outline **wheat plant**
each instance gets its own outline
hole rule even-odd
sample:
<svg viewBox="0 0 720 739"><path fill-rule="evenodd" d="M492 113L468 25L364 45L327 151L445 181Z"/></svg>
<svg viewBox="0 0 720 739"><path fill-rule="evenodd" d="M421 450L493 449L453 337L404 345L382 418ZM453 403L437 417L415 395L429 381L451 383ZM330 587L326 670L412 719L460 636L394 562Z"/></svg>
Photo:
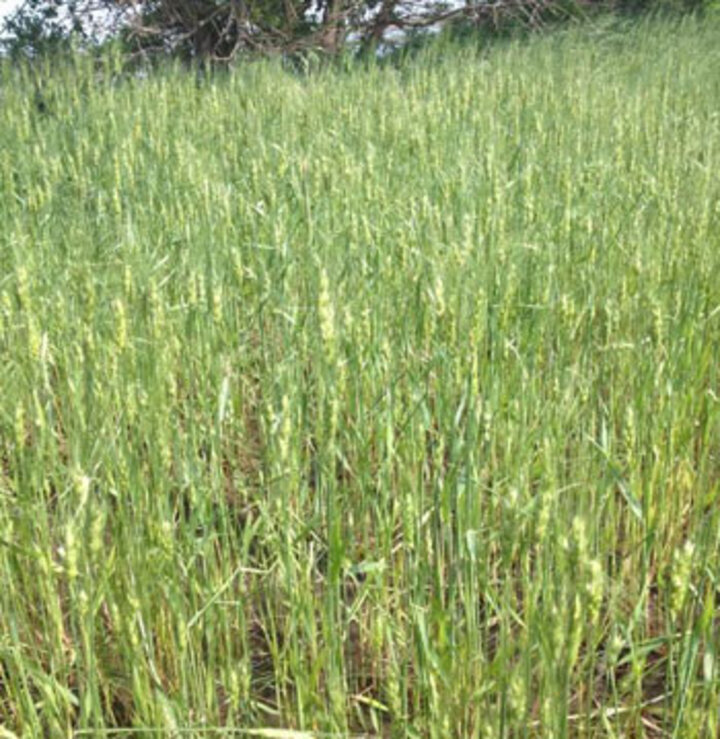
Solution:
<svg viewBox="0 0 720 739"><path fill-rule="evenodd" d="M1 736L320 736L716 736L719 722L718 606L720 592L720 24L692 21L596 26L488 49L441 43L398 64L366 63L301 75L267 61L209 77L168 65L142 77L125 74L116 56L25 67L0 64L0 728Z"/></svg>

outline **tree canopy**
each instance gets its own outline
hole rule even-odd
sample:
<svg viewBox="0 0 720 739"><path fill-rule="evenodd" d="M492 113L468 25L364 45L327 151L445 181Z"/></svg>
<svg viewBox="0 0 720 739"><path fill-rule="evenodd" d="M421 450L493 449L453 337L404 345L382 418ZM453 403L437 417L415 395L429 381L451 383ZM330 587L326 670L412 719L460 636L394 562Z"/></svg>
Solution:
<svg viewBox="0 0 720 739"><path fill-rule="evenodd" d="M66 43L72 38L84 43L97 43L110 38L118 38L130 48L142 54L171 53L185 58L227 61L246 53L293 53L312 50L334 55L351 44L358 48L368 48L386 41L389 35L439 27L451 23L497 30L510 24L539 28L551 20L584 14L590 8L611 6L638 9L675 5L677 9L695 9L712 0L27 0L5 23L5 48L31 54Z"/></svg>
<svg viewBox="0 0 720 739"><path fill-rule="evenodd" d="M451 22L490 25L512 18L536 25L541 25L550 13L567 12L556 0L363 0L64 0L25 0L22 7L5 22L6 45L33 53L40 48L55 47L73 37L83 43L94 43L107 38L120 38L132 48L144 53L171 52L184 57L229 60L242 53L295 52L312 49L331 54L337 53L349 43L364 48L383 42L389 33L415 31Z"/></svg>

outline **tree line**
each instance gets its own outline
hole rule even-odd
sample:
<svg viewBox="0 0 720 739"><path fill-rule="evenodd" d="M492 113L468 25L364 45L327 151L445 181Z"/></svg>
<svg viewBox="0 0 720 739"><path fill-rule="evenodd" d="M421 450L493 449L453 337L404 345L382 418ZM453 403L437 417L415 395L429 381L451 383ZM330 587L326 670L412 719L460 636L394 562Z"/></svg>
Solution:
<svg viewBox="0 0 720 739"><path fill-rule="evenodd" d="M624 11L645 11L659 8L679 11L699 10L715 0L26 0L5 22L3 45L7 53L31 55L75 42L95 45L111 39L120 41L126 49L140 55L171 54L188 59L228 62L244 54L291 54L313 51L334 56L351 46L362 51L373 49L393 35L402 37L450 25L459 28L501 32L510 28L540 29L554 22L610 7Z"/></svg>

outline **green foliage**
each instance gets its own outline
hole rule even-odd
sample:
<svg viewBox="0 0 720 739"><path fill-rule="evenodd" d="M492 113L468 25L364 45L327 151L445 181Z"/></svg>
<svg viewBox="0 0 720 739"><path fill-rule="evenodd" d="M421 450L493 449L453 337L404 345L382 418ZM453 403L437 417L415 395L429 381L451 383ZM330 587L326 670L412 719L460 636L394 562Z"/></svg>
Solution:
<svg viewBox="0 0 720 739"><path fill-rule="evenodd" d="M3 26L2 46L4 51L14 58L30 53L35 54L56 53L61 50L68 47L70 35L67 28L58 22L57 16L58 12L56 6L35 0L26 3L4 21Z"/></svg>
<svg viewBox="0 0 720 739"><path fill-rule="evenodd" d="M316 57L334 57L351 51L366 58L395 45L410 51L422 46L440 29L456 38L493 39L524 36L571 22L589 19L610 11L670 14L701 13L714 7L718 0L520 0L516 2L489 2L473 0L464 3L430 0L261 0L239 3L233 0L142 0L133 3L122 0L71 0L59 3L49 0L28 0L4 22L0 51L9 56L31 58L68 49L71 41L85 49L102 47L106 42L120 43L133 58L142 57L145 62L156 56L170 55L186 60L227 63L241 57L279 54L302 65Z"/></svg>
<svg viewBox="0 0 720 739"><path fill-rule="evenodd" d="M347 34L354 28L353 19L362 24L362 18L378 4L377 0L259 0L248 3L238 3L233 0L169 0L129 2L122 0L71 0L59 3L49 0L26 0L5 23L4 48L13 56L23 55L33 57L54 50L72 38L81 40L86 47L100 45L109 38L122 40L132 52L147 55L158 53L169 54L185 59L212 59L216 61L228 61L243 53L293 52L299 47L319 48L334 52L340 50Z"/></svg>
<svg viewBox="0 0 720 739"><path fill-rule="evenodd" d="M720 577L720 208L720 25L684 22L591 27L480 53L441 44L398 66L363 65L301 77L267 61L203 79L172 64L144 77L119 75L120 58L73 57L52 66L0 64L0 725L5 736L104 736L120 728L172 736L277 730L431 737L713 735L719 699L716 604ZM38 111L32 82L40 74L51 111Z"/></svg>

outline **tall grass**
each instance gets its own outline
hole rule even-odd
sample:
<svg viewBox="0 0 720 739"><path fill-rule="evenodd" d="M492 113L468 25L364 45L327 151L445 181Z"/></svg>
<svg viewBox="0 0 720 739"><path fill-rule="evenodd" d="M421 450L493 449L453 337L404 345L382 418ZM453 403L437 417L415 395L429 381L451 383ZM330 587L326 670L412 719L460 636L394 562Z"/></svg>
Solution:
<svg viewBox="0 0 720 739"><path fill-rule="evenodd" d="M42 71L1 66L0 99L0 721L5 736L103 736L122 728L174 736L265 729L420 736L717 735L719 693L717 604L720 597L720 24L688 22L561 34L488 53L439 46L400 66L292 76L273 63L249 65L210 81L169 66L143 79L122 76L110 57L99 70L83 57Z"/></svg>

